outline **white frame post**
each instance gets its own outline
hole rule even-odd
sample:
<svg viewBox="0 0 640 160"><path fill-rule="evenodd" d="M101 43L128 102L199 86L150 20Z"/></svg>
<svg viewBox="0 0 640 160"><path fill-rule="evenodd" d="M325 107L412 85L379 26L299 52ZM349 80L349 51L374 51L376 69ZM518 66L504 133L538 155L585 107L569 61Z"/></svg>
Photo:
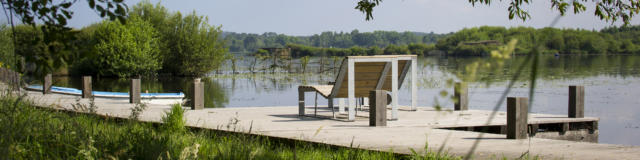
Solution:
<svg viewBox="0 0 640 160"><path fill-rule="evenodd" d="M348 58L348 105L349 105L348 110L348 120L351 121L355 121L355 63L354 59L352 59Z"/></svg>
<svg viewBox="0 0 640 160"><path fill-rule="evenodd" d="M417 56L415 56L411 58L411 97L411 110L416 111L417 109Z"/></svg>
<svg viewBox="0 0 640 160"><path fill-rule="evenodd" d="M345 103L345 99L343 98L338 98L339 108L339 114L344 114L345 112L345 108L346 104Z"/></svg>
<svg viewBox="0 0 640 160"><path fill-rule="evenodd" d="M392 73L392 97L392 114L391 119L393 120L397 120L398 118L398 60L397 58L393 58L392 61L392 69L391 67Z"/></svg>

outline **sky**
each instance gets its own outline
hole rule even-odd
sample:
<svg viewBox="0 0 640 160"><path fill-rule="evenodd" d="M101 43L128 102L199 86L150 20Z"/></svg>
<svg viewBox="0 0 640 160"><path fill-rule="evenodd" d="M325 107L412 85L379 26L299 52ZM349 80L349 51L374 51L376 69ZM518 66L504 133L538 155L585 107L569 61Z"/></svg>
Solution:
<svg viewBox="0 0 640 160"><path fill-rule="evenodd" d="M273 32L291 35L309 35L318 34L324 31L349 32L356 29L363 33L377 30L396 31L409 31L443 33L455 32L461 29L487 25L511 27L518 26L528 26L537 28L548 27L560 13L551 9L550 1L535 1L525 7L530 13L532 18L524 22L518 19L509 20L507 10L509 1L493 1L491 5L479 5L473 6L466 0L385 0L373 12L374 19L370 21L365 21L365 15L354 8L358 0L166 0L162 1L152 0L154 4L158 2L173 12L178 11L184 13L195 12L200 15L208 16L210 24L221 25L223 31L246 33L256 33ZM570 13L562 17L554 27L559 28L579 28L591 30L598 30L613 24L601 20L593 15L593 4L587 4L588 10L578 15ZM91 10L85 0L80 0L71 7L74 11L73 18L69 21L69 25L75 28L80 28L102 20L95 11ZM141 1L133 0L124 0L131 7ZM630 23L636 25L640 24L640 19L636 18ZM6 23L6 16L1 14L0 23ZM616 23L612 25L618 25L622 23Z"/></svg>

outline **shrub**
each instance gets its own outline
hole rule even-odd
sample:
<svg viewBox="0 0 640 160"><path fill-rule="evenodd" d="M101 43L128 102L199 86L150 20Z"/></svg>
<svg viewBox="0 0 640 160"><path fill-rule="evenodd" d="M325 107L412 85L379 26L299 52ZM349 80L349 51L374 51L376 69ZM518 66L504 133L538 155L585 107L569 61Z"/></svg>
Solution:
<svg viewBox="0 0 640 160"><path fill-rule="evenodd" d="M149 23L138 18L133 17L128 20L127 24L122 24L119 22L104 22L97 30L95 34L97 41L95 48L96 55L92 57L90 61L95 71L96 69L98 75L109 76L128 77L138 75L147 75L155 73L161 66L161 61L159 55L157 32Z"/></svg>

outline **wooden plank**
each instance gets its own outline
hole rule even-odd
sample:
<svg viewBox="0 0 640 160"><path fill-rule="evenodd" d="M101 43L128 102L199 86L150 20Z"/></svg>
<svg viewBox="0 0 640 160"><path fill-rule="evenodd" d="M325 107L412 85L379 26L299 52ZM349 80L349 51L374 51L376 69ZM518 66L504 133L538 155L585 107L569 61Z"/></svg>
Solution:
<svg viewBox="0 0 640 160"><path fill-rule="evenodd" d="M373 81L356 81L356 87L357 87L362 85L363 86L376 86L377 84L377 82Z"/></svg>
<svg viewBox="0 0 640 160"><path fill-rule="evenodd" d="M372 81L377 82L379 78L381 73L379 72L369 72L365 73L356 73L356 81L361 81L374 80ZM346 78L342 81L348 80L348 78Z"/></svg>
<svg viewBox="0 0 640 160"><path fill-rule="evenodd" d="M355 65L356 68L360 67L375 66L384 66L386 62L356 62Z"/></svg>
<svg viewBox="0 0 640 160"><path fill-rule="evenodd" d="M366 72L375 73L379 73L384 69L384 65L380 66L365 66L358 68L358 66L356 66L356 68L355 72L358 73L368 73Z"/></svg>
<svg viewBox="0 0 640 160"><path fill-rule="evenodd" d="M372 90L375 90L375 88L357 88L359 89L355 89L355 97L367 97L368 95L368 93L366 93ZM337 94L335 98L347 98L348 96L348 94L346 93L340 93L338 94Z"/></svg>

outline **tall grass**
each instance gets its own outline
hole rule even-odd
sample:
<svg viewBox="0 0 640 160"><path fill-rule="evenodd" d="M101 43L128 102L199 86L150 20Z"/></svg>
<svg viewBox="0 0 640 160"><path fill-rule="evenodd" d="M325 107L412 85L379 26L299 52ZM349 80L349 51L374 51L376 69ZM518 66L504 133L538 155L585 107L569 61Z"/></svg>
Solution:
<svg viewBox="0 0 640 160"><path fill-rule="evenodd" d="M98 116L91 114L62 111L40 108L20 97L10 96L0 96L0 159L457 159L457 157L439 156L430 153L425 155L399 155L387 152L379 152L348 148L342 148L296 141L285 141L264 137L185 128L182 106L176 104L163 118L163 124L144 123L131 120L113 119Z"/></svg>

